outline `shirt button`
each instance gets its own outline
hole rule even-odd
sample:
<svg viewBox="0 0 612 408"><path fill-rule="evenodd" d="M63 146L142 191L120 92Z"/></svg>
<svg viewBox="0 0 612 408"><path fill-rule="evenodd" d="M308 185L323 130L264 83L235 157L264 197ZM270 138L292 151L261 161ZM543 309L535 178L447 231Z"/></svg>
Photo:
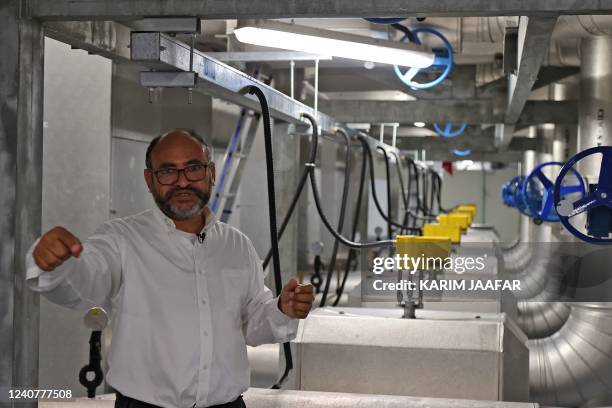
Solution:
<svg viewBox="0 0 612 408"><path fill-rule="evenodd" d="M207 369L207 365L205 365L207 364L203 365L203 370L206 370Z"/></svg>
<svg viewBox="0 0 612 408"><path fill-rule="evenodd" d="M206 304L206 300L202 299L201 303L202 301L202 304Z"/></svg>
<svg viewBox="0 0 612 408"><path fill-rule="evenodd" d="M203 332L204 336L208 336L208 332L206 331Z"/></svg>

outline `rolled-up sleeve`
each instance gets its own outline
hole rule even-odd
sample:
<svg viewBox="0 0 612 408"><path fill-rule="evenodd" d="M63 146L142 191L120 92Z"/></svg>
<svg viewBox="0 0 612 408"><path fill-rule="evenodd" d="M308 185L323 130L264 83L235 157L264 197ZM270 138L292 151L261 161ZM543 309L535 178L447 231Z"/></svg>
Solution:
<svg viewBox="0 0 612 408"><path fill-rule="evenodd" d="M274 297L271 290L264 285L264 274L260 259L250 241L248 241L248 247L250 263L250 277L248 298L245 306L243 309L243 330L247 345L254 346L271 343L282 343L292 340L296 335L299 321L284 314L278 307L278 297Z"/></svg>
<svg viewBox="0 0 612 408"><path fill-rule="evenodd" d="M54 303L74 309L81 309L86 310L94 306L101 306L108 305L110 300L118 291L121 284L122 276L119 245L120 236L115 231L110 221L101 225L92 236L83 243L83 250L78 258L71 257L61 265L50 272L44 271L36 265L32 253L40 238L31 246L26 255L26 284L32 290L40 293Z"/></svg>

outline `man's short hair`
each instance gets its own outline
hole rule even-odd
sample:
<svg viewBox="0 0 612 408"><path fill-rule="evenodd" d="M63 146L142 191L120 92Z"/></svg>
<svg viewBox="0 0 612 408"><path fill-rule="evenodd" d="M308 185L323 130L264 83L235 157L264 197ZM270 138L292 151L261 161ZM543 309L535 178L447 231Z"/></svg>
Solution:
<svg viewBox="0 0 612 408"><path fill-rule="evenodd" d="M146 151L145 164L146 168L152 170L151 154L155 147L159 142L162 138L170 134L177 133L181 133L186 134L190 136L199 142L204 148L204 150L207 155L209 161L213 161L212 153L213 155L212 149L208 142L201 136L191 129L183 129L179 128L164 133L157 136L150 142Z"/></svg>

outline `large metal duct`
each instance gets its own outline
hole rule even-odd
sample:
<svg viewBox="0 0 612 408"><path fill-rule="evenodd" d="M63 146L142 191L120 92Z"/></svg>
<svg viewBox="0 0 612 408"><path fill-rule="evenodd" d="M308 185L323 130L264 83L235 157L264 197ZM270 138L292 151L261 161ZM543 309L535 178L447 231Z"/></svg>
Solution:
<svg viewBox="0 0 612 408"><path fill-rule="evenodd" d="M517 304L518 311L517 316L517 322L529 339L548 337L558 331L568 319L570 310L568 305L559 301L560 295L566 293L567 288L563 285L564 269L561 260L557 254L550 253L536 256L534 260L518 277L521 281L522 291L513 293L519 300Z"/></svg>
<svg viewBox="0 0 612 408"><path fill-rule="evenodd" d="M572 304L569 318L559 331L546 338L529 341L531 394L532 399L543 403L568 406L578 406L584 404L606 403L605 398L612 393L612 304ZM612 144L612 41L612 37L589 37L581 39L581 84L579 108L579 133L577 150L581 151L594 146ZM610 17L598 19L594 17L589 19L578 19L580 23L590 22L588 34L612 34ZM579 171L592 182L596 182L599 171L599 163L595 159L580 166Z"/></svg>
<svg viewBox="0 0 612 408"><path fill-rule="evenodd" d="M602 145L612 146L612 37L595 37L582 40L581 52L583 63L581 69L579 112L578 152L591 147ZM581 164L580 173L592 179L599 175L599 164L592 160L589 167Z"/></svg>
<svg viewBox="0 0 612 408"><path fill-rule="evenodd" d="M531 398L536 401L547 404L565 406L578 406L592 399L611 392L612 388L612 306L604 306L599 304L587 305L572 304L569 320L558 332L547 338L528 341L530 352L530 370Z"/></svg>
<svg viewBox="0 0 612 408"><path fill-rule="evenodd" d="M532 300L528 301L521 301L517 303L518 311L518 318L517 323L522 329L529 339L538 339L547 337L557 332L565 323L569 317L570 313L570 307L567 303L555 301L537 301Z"/></svg>
<svg viewBox="0 0 612 408"><path fill-rule="evenodd" d="M508 273L517 273L523 271L529 264L532 260L533 254L533 246L528 243L519 241L517 245L506 251L503 251L504 270Z"/></svg>

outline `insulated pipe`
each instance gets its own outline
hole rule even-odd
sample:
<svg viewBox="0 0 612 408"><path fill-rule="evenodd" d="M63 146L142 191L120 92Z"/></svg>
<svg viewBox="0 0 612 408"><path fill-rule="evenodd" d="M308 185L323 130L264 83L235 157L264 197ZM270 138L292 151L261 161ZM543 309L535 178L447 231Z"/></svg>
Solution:
<svg viewBox="0 0 612 408"><path fill-rule="evenodd" d="M582 40L581 50L583 63L581 69L579 111L578 151L601 145L612 146L612 37L596 37ZM598 176L600 165L597 160L583 160L579 166L579 170L582 175L592 180Z"/></svg>
<svg viewBox="0 0 612 408"><path fill-rule="evenodd" d="M538 164L549 162L553 161L554 126L549 124L537 126L538 150L536 155ZM545 222L533 228L535 238L535 242L541 243L546 242L552 242L553 238L552 233L552 224ZM550 166L545 168L541 171L551 180L554 180L556 176L553 171L560 169L557 167Z"/></svg>
<svg viewBox="0 0 612 408"><path fill-rule="evenodd" d="M533 300L525 301L524 300L517 303L518 312L517 323L529 339L538 339L550 336L557 332L565 324L569 317L570 313L570 306L568 303L556 301L537 301Z"/></svg>
<svg viewBox="0 0 612 408"><path fill-rule="evenodd" d="M514 246L509 250L503 252L503 260L505 273L518 273L524 270L528 266L532 259L533 255L533 249L531 244L525 242L519 241L518 245Z"/></svg>
<svg viewBox="0 0 612 408"><path fill-rule="evenodd" d="M565 322L569 315L569 307L558 300L567 290L563 283L564 275L563 260L559 256L555 247L548 244L534 248L532 243L518 245L515 249L504 254L504 262L508 262L506 255L513 255L518 259L525 255L524 259L528 259L528 262L523 261L519 267L515 265L506 265L505 272L515 275L512 278L520 280L522 290L513 293L518 300L517 307L517 323L530 339L546 337L556 332Z"/></svg>
<svg viewBox="0 0 612 408"><path fill-rule="evenodd" d="M517 322L529 339L546 337L558 331L569 318L569 305L559 301L562 295L568 294L568 288L564 285L565 271L562 260L554 252L537 254L532 263L520 274L516 278L520 280L522 290L514 293L515 297L519 300L517 304Z"/></svg>
<svg viewBox="0 0 612 408"><path fill-rule="evenodd" d="M530 218L524 215L521 215L520 234L521 242L525 243L529 243L534 241L533 228L533 224ZM535 168L536 164L536 154L534 150L524 151L523 158L521 169L521 174L526 176ZM534 138L537 136L537 132L536 128L532 126L529 130L529 136L527 137Z"/></svg>
<svg viewBox="0 0 612 408"><path fill-rule="evenodd" d="M572 304L569 319L559 331L547 338L529 341L531 395L535 400L549 404L578 406L610 395L612 388L612 306L608 304ZM611 116L612 72L610 66L612 55L612 39L607 36L582 39L581 94L579 113L579 128L578 151L601 144L610 145L612 126ZM599 163L591 161L580 167L581 174L592 180L599 174Z"/></svg>
<svg viewBox="0 0 612 408"><path fill-rule="evenodd" d="M519 300L526 300L530 299L537 300L545 300L537 297L540 296L545 292L552 295L545 297L546 300L554 298L554 294L558 294L561 287L561 278L560 274L563 273L563 267L559 256L552 251L540 250L532 259L534 260L521 272L516 274L512 274L512 278L521 281L521 290L514 293L515 297Z"/></svg>
<svg viewBox="0 0 612 408"><path fill-rule="evenodd" d="M609 393L612 389L612 306L597 304L572 304L569 318L566 324L555 334L543 339L529 340L528 345L530 352L530 376L531 398L542 403L558 406L579 406L590 400L598 398Z"/></svg>

